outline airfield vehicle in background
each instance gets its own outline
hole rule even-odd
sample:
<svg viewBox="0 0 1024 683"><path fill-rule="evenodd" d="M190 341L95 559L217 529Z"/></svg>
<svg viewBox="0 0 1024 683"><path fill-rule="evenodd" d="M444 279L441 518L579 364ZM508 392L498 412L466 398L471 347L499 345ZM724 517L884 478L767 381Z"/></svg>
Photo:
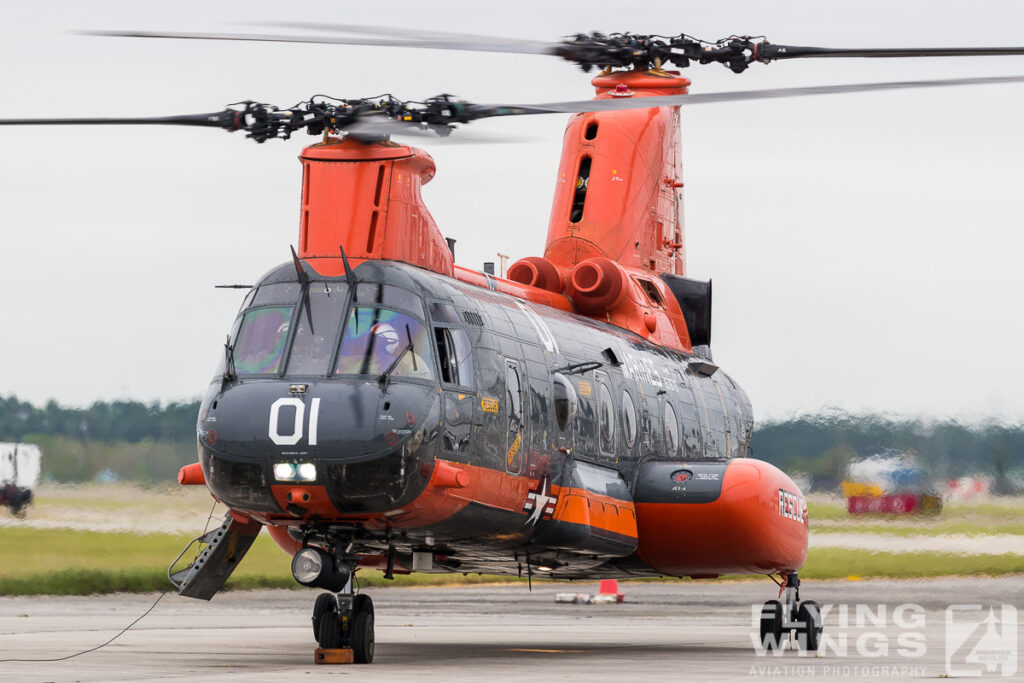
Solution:
<svg viewBox="0 0 1024 683"><path fill-rule="evenodd" d="M15 516L24 516L26 507L33 501L33 489L37 486L41 470L41 451L37 445L18 443L0 443L0 506L8 507Z"/></svg>

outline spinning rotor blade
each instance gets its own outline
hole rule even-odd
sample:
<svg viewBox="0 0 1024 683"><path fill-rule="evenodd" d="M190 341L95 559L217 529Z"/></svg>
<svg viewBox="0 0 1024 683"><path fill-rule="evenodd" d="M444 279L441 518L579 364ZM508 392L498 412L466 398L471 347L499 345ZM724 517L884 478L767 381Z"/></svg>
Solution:
<svg viewBox="0 0 1024 683"><path fill-rule="evenodd" d="M628 97L533 104L474 104L443 95L418 102L400 100L390 95L374 98L341 100L318 95L287 110L251 101L238 103L216 113L165 117L109 118L0 119L0 125L180 125L218 127L229 131L244 130L249 137L261 142L273 138L288 139L293 132L303 129L311 135L319 135L325 132L345 132L353 138L369 142L386 139L391 135L435 135L445 139L457 125L484 118L555 113L577 113L705 104L736 101L762 100L817 95L954 86L1024 83L1024 76L997 76L918 81L889 82L661 96Z"/></svg>
<svg viewBox="0 0 1024 683"><path fill-rule="evenodd" d="M178 125L229 128L239 123L234 129L241 127L240 122L235 115L243 112L227 111L203 114L156 117L102 118L42 118L0 119L0 125Z"/></svg>
<svg viewBox="0 0 1024 683"><path fill-rule="evenodd" d="M542 42L501 40L490 42L485 36L473 41L468 36L461 39L439 37L429 38L339 37L303 35L228 33L126 31L83 31L85 35L124 37L271 42L321 44L335 44L402 47L535 54L554 54L558 44L547 44ZM438 36L451 34L434 34Z"/></svg>
<svg viewBox="0 0 1024 683"><path fill-rule="evenodd" d="M577 113L634 109L664 106L682 106L737 101L773 99L817 95L954 86L1002 84L1024 82L1024 76L998 76L916 81L909 81L755 90L700 94L691 94L561 102L526 105L473 105L470 109L488 107L494 112L481 113L471 118L552 113Z"/></svg>
<svg viewBox="0 0 1024 683"><path fill-rule="evenodd" d="M881 58L999 56L1024 55L1024 47L916 48L830 48L773 44L762 37L732 36L716 41L706 41L684 34L668 36L622 33L581 33L558 42L548 42L436 31L332 23L282 22L268 25L324 33L358 34L341 36L127 31L96 31L87 33L94 35L130 37L337 44L554 55L575 63L585 70L614 67L648 69L670 64L683 68L694 62L702 64L720 63L736 73L744 72L752 62L767 63L778 60L801 58Z"/></svg>

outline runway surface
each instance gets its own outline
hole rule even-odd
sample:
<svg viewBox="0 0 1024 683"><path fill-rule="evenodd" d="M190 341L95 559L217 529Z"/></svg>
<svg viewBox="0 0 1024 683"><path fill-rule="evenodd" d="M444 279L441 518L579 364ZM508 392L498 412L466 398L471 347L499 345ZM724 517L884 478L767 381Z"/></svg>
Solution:
<svg viewBox="0 0 1024 683"><path fill-rule="evenodd" d="M0 681L221 680L309 680L331 676L387 681L432 680L737 680L842 680L876 678L911 680L975 671L997 677L1008 672L1021 678L1016 652L1024 633L1024 619L1011 620L1012 606L1024 607L1024 577L906 581L806 581L801 598L815 600L827 608L825 650L811 657L791 649L776 656L755 651L756 627L751 614L779 592L767 581L725 583L623 583L626 602L618 605L555 604L557 592L595 592L596 584L541 584L531 593L522 585L367 590L376 606L376 660L371 666L315 666L309 614L317 591L260 591L223 593L208 603L167 595L151 614L110 646L63 662L0 662ZM0 597L0 659L58 657L101 644L145 611L157 596L151 594L84 597ZM981 610L949 607L963 604L984 606Z"/></svg>

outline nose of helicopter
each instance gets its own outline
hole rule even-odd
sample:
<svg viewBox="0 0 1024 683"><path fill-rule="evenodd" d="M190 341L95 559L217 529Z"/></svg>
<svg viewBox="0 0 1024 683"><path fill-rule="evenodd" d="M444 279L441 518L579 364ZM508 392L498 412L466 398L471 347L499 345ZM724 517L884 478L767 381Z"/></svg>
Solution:
<svg viewBox="0 0 1024 683"><path fill-rule="evenodd" d="M259 512L289 512L299 516L375 512L400 507L404 500L419 494L426 482L433 459L431 449L441 426L438 390L425 383L382 383L364 380L342 380L295 382L274 379L242 382L211 393L203 403L198 424L200 458L209 488L221 500L234 508Z"/></svg>

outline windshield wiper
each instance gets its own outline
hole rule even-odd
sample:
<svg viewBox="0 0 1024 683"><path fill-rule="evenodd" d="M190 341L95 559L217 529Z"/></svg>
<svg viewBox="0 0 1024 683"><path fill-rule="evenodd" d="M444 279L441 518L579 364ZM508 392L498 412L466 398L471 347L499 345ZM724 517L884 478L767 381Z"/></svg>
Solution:
<svg viewBox="0 0 1024 683"><path fill-rule="evenodd" d="M407 343L388 367L379 377L379 383L386 387L390 375L396 368L399 363L410 350L413 353L412 360L414 371L419 371L416 362L414 345L411 338L411 334L408 323L405 327L407 334Z"/></svg>
<svg viewBox="0 0 1024 683"><path fill-rule="evenodd" d="M225 370L223 374L223 380L224 382L236 379L237 377L237 372L234 364L233 355L234 350L231 341L230 335L228 335L224 344L225 354Z"/></svg>

